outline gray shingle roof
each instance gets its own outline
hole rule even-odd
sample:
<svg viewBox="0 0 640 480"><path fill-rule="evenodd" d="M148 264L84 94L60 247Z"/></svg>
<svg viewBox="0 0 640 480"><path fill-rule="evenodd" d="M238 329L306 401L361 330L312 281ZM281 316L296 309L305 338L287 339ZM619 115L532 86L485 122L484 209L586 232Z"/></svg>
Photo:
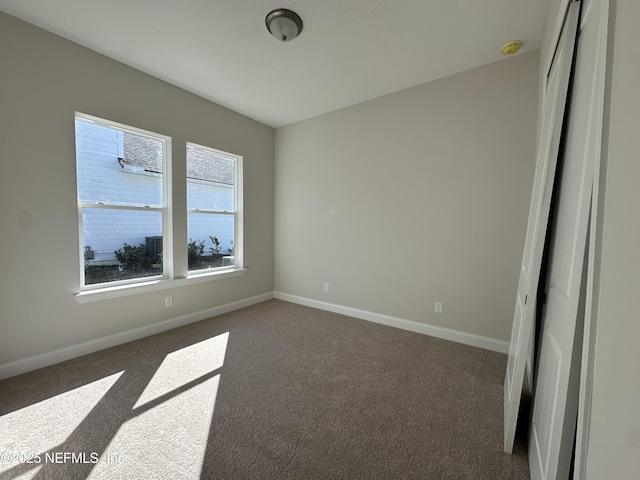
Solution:
<svg viewBox="0 0 640 480"><path fill-rule="evenodd" d="M187 178L215 182L230 185L234 184L235 167L233 158L217 154L211 151L187 145ZM150 172L163 173L162 159L162 141L128 132L124 132L124 157L120 162L123 167L128 166Z"/></svg>
<svg viewBox="0 0 640 480"><path fill-rule="evenodd" d="M232 185L235 183L235 159L227 156L217 154L211 151L187 145L187 177L190 178L210 181Z"/></svg>

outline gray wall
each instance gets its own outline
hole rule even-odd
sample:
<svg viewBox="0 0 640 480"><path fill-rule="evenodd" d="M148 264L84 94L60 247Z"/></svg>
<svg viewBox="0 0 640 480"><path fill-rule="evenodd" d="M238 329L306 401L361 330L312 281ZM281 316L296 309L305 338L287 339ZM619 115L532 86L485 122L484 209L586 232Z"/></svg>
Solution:
<svg viewBox="0 0 640 480"><path fill-rule="evenodd" d="M0 364L73 345L273 291L274 214L273 210L274 130L268 127L4 14L0 12L0 163ZM244 156L245 265L250 269L245 276L79 305L73 295L79 291L78 227L75 178L74 110L173 137L175 233L186 237L186 190L184 145L187 140ZM173 253L186 268L186 245ZM164 308L165 295L173 296L173 308Z"/></svg>
<svg viewBox="0 0 640 480"><path fill-rule="evenodd" d="M276 133L276 290L281 293L509 341L535 161L538 53L531 53L455 75L278 129ZM444 314L434 314L435 301L444 302ZM323 292L323 283L330 283L330 292Z"/></svg>

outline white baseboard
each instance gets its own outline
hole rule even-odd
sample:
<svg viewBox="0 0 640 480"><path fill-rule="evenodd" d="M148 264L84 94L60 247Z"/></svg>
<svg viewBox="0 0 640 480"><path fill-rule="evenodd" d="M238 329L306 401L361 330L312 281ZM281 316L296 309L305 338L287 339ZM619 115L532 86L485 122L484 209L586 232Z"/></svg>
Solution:
<svg viewBox="0 0 640 480"><path fill-rule="evenodd" d="M273 292L264 294L185 315L175 318L166 320L146 326L103 337L53 351L35 355L9 362L0 365L0 379L4 379L74 358L162 332L202 320L240 309L274 298Z"/></svg>
<svg viewBox="0 0 640 480"><path fill-rule="evenodd" d="M315 300L279 292L267 293L156 323L150 325L103 337L53 351L35 355L9 362L0 365L0 380L21 374L108 348L202 320L250 306L274 298L369 321L406 330L506 354L509 350L509 343L504 341L413 321Z"/></svg>
<svg viewBox="0 0 640 480"><path fill-rule="evenodd" d="M450 329L385 315L315 300L275 291L274 298L306 306L365 320L431 336L506 354L509 350L509 342Z"/></svg>

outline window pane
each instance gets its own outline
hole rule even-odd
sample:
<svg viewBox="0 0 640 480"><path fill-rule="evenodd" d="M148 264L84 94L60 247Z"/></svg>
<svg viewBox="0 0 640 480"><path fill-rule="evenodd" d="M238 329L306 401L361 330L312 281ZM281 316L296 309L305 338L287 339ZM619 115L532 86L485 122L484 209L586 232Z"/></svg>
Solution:
<svg viewBox="0 0 640 480"><path fill-rule="evenodd" d="M163 207L163 141L116 128L102 125L76 118L76 149L78 196L80 202L140 206Z"/></svg>
<svg viewBox="0 0 640 480"><path fill-rule="evenodd" d="M206 210L212 210L233 212L235 208L235 194L234 190L235 184L236 158L218 152L188 144L187 149L187 208L193 210L197 209Z"/></svg>
<svg viewBox="0 0 640 480"><path fill-rule="evenodd" d="M189 271L226 266L234 266L234 215L195 213L189 213L187 218L189 243L188 247Z"/></svg>
<svg viewBox="0 0 640 480"><path fill-rule="evenodd" d="M85 281L86 285L159 275L163 275L162 262L162 212L100 208L83 208L82 213L85 267Z"/></svg>

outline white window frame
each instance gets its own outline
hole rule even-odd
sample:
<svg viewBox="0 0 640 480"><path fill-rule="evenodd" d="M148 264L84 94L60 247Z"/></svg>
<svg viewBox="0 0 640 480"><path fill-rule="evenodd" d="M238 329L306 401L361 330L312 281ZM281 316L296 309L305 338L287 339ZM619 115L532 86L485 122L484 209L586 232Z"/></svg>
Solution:
<svg viewBox="0 0 640 480"><path fill-rule="evenodd" d="M126 206L114 204L108 204L101 202L81 202L78 198L78 221L80 268L80 293L143 284L163 279L168 280L173 279L174 266L173 257L172 199L171 144L171 138L167 136L75 111L74 122L77 119L120 130L162 141L163 149L163 207L137 206ZM163 261L163 274L154 276L148 276L125 280L85 285L84 253L84 233L82 212L83 208L137 211L149 212L154 211L162 213Z"/></svg>
<svg viewBox="0 0 640 480"><path fill-rule="evenodd" d="M234 264L229 266L224 266L206 269L188 271L188 278L199 278L219 272L240 271L244 271L243 266L243 161L243 157L239 155L192 142L187 142L185 148L185 155L188 147L205 150L221 156L230 157L235 159L234 183L234 210L230 212L225 210L193 209L187 208L187 215L192 214L203 214L214 215L233 216L234 220Z"/></svg>
<svg viewBox="0 0 640 480"><path fill-rule="evenodd" d="M146 136L163 141L163 207L127 207L96 203L78 202L78 220L80 283L80 291L75 294L76 301L81 304L113 298L186 286L244 275L247 270L244 266L243 213L243 156L188 142L198 148L204 148L236 159L235 186L235 211L226 213L235 215L234 226L234 266L202 270L188 271L188 265L184 265L177 269L173 254L176 235L183 237L182 232L175 232L173 224L173 192L172 185L173 179L171 155L172 148L171 137L80 112L75 112L74 118L103 125ZM85 285L84 272L84 247L82 213L83 207L98 208L115 208L162 212L163 244L163 275L142 277L136 279ZM187 277L174 278L176 271L187 272ZM187 250L186 231L184 247ZM186 177L178 181L186 181Z"/></svg>

